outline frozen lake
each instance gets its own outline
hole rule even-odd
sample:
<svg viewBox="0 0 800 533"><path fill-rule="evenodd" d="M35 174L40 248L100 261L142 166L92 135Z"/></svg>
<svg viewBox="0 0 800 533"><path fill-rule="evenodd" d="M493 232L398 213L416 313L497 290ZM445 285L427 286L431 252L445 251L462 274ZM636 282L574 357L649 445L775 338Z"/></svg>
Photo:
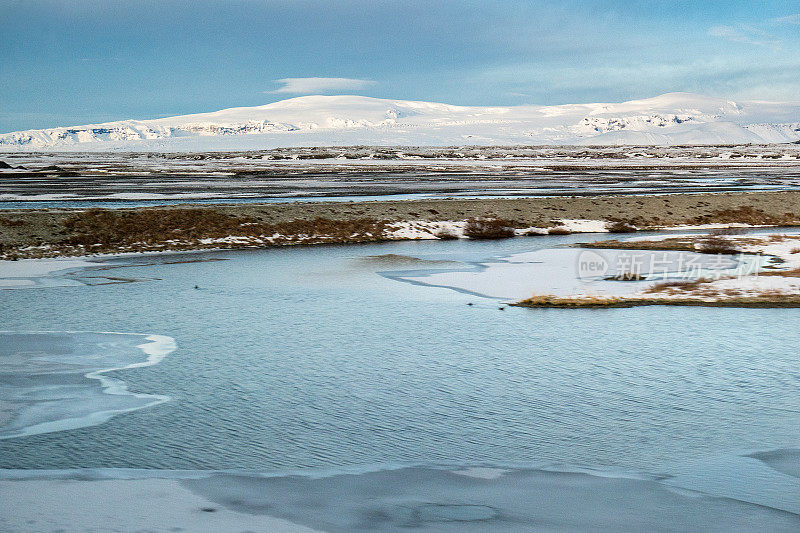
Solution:
<svg viewBox="0 0 800 533"><path fill-rule="evenodd" d="M571 525L615 529L624 502L644 498L634 524L646 529L696 523L733 530L754 522L789 531L798 525L800 486L797 470L800 435L800 373L798 363L800 316L793 309L641 308L593 310L499 308L501 294L478 296L465 290L463 275L548 256L547 248L586 239L586 235L511 239L503 242L435 241L128 257L50 274L50 281L29 289L0 291L0 323L6 332L58 331L50 337L2 334L4 366L0 378L1 421L24 433L24 423L55 422L47 431L0 440L0 478L59 479L179 478L182 488L235 512L277 516L305 526L327 530L474 525L478 528L522 529L544 523L569 529L569 505L585 505ZM153 361L140 346L155 334L175 341ZM326 502L310 514L289 494L307 494ZM108 383L82 375L103 368L125 368L104 373L118 397L109 396ZM559 493L538 515L530 502L545 501ZM36 372L24 365L26 356L40 361ZM71 469L111 469L100 475ZM68 332L125 332L134 336ZM107 413L93 418L86 405ZM80 416L85 423L57 424ZM467 476L450 472L478 467ZM437 283L418 283L435 274Z"/></svg>

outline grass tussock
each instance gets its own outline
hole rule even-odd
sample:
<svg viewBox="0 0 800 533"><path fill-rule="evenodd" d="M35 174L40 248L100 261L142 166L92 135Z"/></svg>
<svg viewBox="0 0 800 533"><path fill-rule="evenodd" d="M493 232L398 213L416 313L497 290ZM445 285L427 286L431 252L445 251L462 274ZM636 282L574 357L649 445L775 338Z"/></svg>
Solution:
<svg viewBox="0 0 800 533"><path fill-rule="evenodd" d="M688 280L668 281L655 284L643 292L653 294L664 292L691 292L696 290L705 284L715 281L708 278L698 278L693 280Z"/></svg>
<svg viewBox="0 0 800 533"><path fill-rule="evenodd" d="M775 291L766 291L760 294L752 296L742 296L737 290L730 290L725 294L713 299L694 297L683 297L679 298L669 297L660 298L648 297L575 297L535 296L513 304L513 306L539 308L560 308L573 309L586 308L590 309L609 308L620 308L657 305L672 306L732 307L753 308L800 308L800 295L792 294L786 294Z"/></svg>
<svg viewBox="0 0 800 533"><path fill-rule="evenodd" d="M550 228L547 233L550 235L569 235L573 233L565 227L553 227L555 228Z"/></svg>
<svg viewBox="0 0 800 533"><path fill-rule="evenodd" d="M606 224L606 230L610 233L633 233L637 231L637 228L633 225L621 220L614 221L608 221Z"/></svg>
<svg viewBox="0 0 800 533"><path fill-rule="evenodd" d="M480 240L501 239L511 238L515 236L515 223L509 220L493 218L472 218L468 219L464 231L464 235L470 239Z"/></svg>
<svg viewBox="0 0 800 533"><path fill-rule="evenodd" d="M626 271L612 276L605 277L604 280L609 281L642 281L647 279L645 275L635 272Z"/></svg>
<svg viewBox="0 0 800 533"><path fill-rule="evenodd" d="M732 242L722 237L714 235L712 235L699 240L696 247L696 251L707 254L712 254L735 255L741 252Z"/></svg>
<svg viewBox="0 0 800 533"><path fill-rule="evenodd" d="M561 308L593 308L610 307L624 303L623 299L615 297L585 296L573 297L560 297L552 295L536 295L511 305L526 307Z"/></svg>

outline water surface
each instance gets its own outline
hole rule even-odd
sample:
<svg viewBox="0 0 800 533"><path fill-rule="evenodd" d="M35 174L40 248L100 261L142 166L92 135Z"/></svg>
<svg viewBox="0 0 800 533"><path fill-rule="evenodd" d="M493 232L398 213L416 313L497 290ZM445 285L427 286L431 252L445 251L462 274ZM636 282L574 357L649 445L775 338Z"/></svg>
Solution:
<svg viewBox="0 0 800 533"><path fill-rule="evenodd" d="M568 310L499 309L499 301L443 288L402 283L379 273L410 268L367 257L388 254L411 256L454 268L576 240L587 236L553 236L492 243L461 241L311 247L185 254L187 261L212 258L225 260L164 264L156 257L114 260L122 276L149 281L91 286L69 286L0 292L3 328L14 331L120 331L168 335L179 347L158 365L108 373L123 380L134 393L169 395L172 401L112 418L100 425L0 441L0 468L118 467L180 469L252 469L275 472L363 465L425 464L584 465L663 473L699 457L796 447L800 436L800 376L797 363L799 315L792 309L655 308ZM71 279L94 275L83 269Z"/></svg>

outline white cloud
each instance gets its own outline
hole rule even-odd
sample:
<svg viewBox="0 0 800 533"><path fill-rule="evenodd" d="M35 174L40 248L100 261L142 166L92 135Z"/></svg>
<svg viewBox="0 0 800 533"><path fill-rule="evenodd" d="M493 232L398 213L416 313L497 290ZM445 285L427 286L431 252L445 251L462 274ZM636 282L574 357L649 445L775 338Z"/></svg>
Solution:
<svg viewBox="0 0 800 533"><path fill-rule="evenodd" d="M362 89L377 83L371 80L343 78L309 77L307 78L286 78L275 80L276 82L284 85L270 93L284 93L303 94L333 92Z"/></svg>
<svg viewBox="0 0 800 533"><path fill-rule="evenodd" d="M773 19L772 18L772 22L780 24L785 24L800 25L800 13L786 16Z"/></svg>
<svg viewBox="0 0 800 533"><path fill-rule="evenodd" d="M472 76L482 85L501 88L507 86L516 90L527 86L531 103L558 103L597 102L600 94L604 102L620 101L678 91L747 100L797 101L800 76L800 58L788 52L782 52L761 63L756 62L765 55L759 48L732 56L707 56L702 58L664 57L641 58L622 64L612 61L583 66L565 67L559 64L546 66L538 63L514 63L473 71ZM631 86L631 80L639 80L635 86Z"/></svg>
<svg viewBox="0 0 800 533"><path fill-rule="evenodd" d="M712 36L722 38L732 42L768 47L779 49L781 42L777 39L762 30L749 26L741 25L735 26L718 25L710 28L708 34Z"/></svg>

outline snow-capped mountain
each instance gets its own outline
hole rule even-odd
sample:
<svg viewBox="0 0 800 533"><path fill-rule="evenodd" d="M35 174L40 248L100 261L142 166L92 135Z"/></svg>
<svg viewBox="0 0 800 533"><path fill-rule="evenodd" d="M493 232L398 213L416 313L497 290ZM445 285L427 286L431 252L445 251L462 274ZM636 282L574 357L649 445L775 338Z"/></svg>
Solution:
<svg viewBox="0 0 800 533"><path fill-rule="evenodd" d="M43 129L0 134L0 151L178 151L245 150L298 146L389 145L443 146L448 145L546 145L550 144L643 145L786 143L800 140L800 103L775 103L756 101L734 101L686 93L670 93L658 97L619 103L574 104L553 106L480 107L350 96L305 96L254 107L231 108L215 112L148 120L128 120L91 125Z"/></svg>

